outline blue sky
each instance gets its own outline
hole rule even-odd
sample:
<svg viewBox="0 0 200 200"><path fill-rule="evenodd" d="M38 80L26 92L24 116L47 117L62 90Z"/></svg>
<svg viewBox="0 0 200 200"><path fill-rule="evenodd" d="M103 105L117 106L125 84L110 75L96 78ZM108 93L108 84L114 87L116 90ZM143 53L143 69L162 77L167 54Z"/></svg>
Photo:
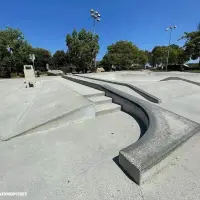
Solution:
<svg viewBox="0 0 200 200"><path fill-rule="evenodd" d="M80 1L70 0L31 0L12 0L8 1L1 0L0 25L0 29L10 26L16 28L20 28L24 34L26 39L35 47L39 47L47 49L54 53L56 50L61 49L66 50L65 39L67 33L71 33L74 28L78 30L84 27L88 30L92 30L92 20L89 13L90 9L92 8L99 11L102 17L101 22L97 24L96 30L100 37L100 52L98 56L98 60L102 58L106 51L107 46L119 40L130 40L140 48L150 50L156 45L167 45L168 41L168 33L164 30L171 25L177 25L178 28L173 32L172 38L172 42L177 44L182 45L183 41L177 41L177 39L181 37L185 31L189 32L197 29L197 25L200 21L200 0L122 0L84 0Z"/></svg>

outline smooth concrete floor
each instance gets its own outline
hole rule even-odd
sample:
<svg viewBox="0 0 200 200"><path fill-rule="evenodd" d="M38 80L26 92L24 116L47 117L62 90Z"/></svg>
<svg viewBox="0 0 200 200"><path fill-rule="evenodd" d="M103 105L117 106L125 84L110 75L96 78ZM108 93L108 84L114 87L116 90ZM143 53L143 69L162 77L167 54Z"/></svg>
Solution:
<svg viewBox="0 0 200 200"><path fill-rule="evenodd" d="M168 77L177 77L184 78L186 79L195 81L200 82L200 74L198 73L180 72L152 72L148 70L144 71L124 71L110 72L98 73L84 74L84 76L88 76L91 77L104 79L111 80L119 81L124 82L150 82L159 81L164 79Z"/></svg>
<svg viewBox="0 0 200 200"><path fill-rule="evenodd" d="M23 199L52 200L75 199L96 200L109 199L130 200L196 200L200 199L200 159L199 155L200 149L200 134L196 134L180 147L177 150L177 155L162 171L150 178L147 182L140 186L131 181L113 160L118 154L120 149L127 146L137 140L139 136L139 128L136 122L128 115L122 112L118 112L72 124L56 129L19 137L6 142L0 142L0 157L1 161L0 170L0 184L1 192L28 192L28 196ZM18 83L19 80L0 80L0 90L6 92L14 92ZM13 197L0 197L0 199L13 199ZM184 100L185 97L180 97L185 104L190 102ZM44 79L53 79L46 76ZM188 97L196 95L191 93ZM198 92L196 97L198 100ZM44 80L41 78L37 80Z"/></svg>
<svg viewBox="0 0 200 200"><path fill-rule="evenodd" d="M28 199L60 199L83 199L87 200L102 199L130 199L140 195L138 187L130 180L126 176L123 172L113 160L118 154L121 149L138 140L140 132L139 126L133 118L119 110L118 112L97 117L93 119L89 119L82 122L71 124L64 127L47 131L19 137L0 144L0 158L1 162L0 169L0 185L1 191L23 191L28 192Z"/></svg>
<svg viewBox="0 0 200 200"><path fill-rule="evenodd" d="M196 134L178 149L177 156L160 172L152 177L143 185L139 186L129 179L113 160L117 156L120 149L137 140L138 127L129 116L121 112L99 117L94 120L91 119L78 124L74 124L55 130L48 131L16 138L0 144L0 157L1 161L0 170L0 185L1 191L23 191L28 192L27 199L46 199L53 200L72 199L99 200L103 199L138 200L167 200L171 199L176 200L198 200L200 197L200 161L199 157L200 145L200 134Z"/></svg>

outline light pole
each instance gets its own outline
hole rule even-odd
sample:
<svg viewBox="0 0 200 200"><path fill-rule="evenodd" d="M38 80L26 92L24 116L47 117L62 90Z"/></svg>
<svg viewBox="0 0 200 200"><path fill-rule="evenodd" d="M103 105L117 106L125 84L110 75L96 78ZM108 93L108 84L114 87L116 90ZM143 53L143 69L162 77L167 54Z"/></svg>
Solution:
<svg viewBox="0 0 200 200"><path fill-rule="evenodd" d="M91 9L90 12L90 14L93 19L93 34L95 34L96 23L97 22L95 21L100 22L100 18L101 16L99 12L94 10L95 9ZM95 69L96 71L96 53L95 55L94 61Z"/></svg>
<svg viewBox="0 0 200 200"><path fill-rule="evenodd" d="M169 38L169 43L167 57L166 68L166 72L168 70L168 66L169 60L170 50L171 40L172 30L177 28L177 26L172 26L168 27L165 31L170 31Z"/></svg>

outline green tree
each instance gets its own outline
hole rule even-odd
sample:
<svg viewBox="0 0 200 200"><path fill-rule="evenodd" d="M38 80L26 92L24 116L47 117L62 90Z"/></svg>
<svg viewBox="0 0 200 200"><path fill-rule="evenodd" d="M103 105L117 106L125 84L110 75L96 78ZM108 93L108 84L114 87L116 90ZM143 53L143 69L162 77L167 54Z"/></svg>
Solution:
<svg viewBox="0 0 200 200"><path fill-rule="evenodd" d="M168 48L165 46L156 46L152 51L152 66L157 67L162 67L166 64L166 60Z"/></svg>
<svg viewBox="0 0 200 200"><path fill-rule="evenodd" d="M200 30L198 31L196 31L188 33L185 32L184 36L180 39L184 39L186 40L185 45L184 44L185 53L190 59L194 60L199 59L199 67L200 65Z"/></svg>
<svg viewBox="0 0 200 200"><path fill-rule="evenodd" d="M53 58L53 62L56 69L61 69L59 68L63 67L67 65L67 59L68 57L66 53L62 50L57 50L54 54L52 60Z"/></svg>
<svg viewBox="0 0 200 200"><path fill-rule="evenodd" d="M152 66L153 65L152 60L153 60L153 56L151 51L145 50L145 53L147 57L147 63L148 63Z"/></svg>
<svg viewBox="0 0 200 200"><path fill-rule="evenodd" d="M87 72L88 68L92 68L92 63L96 57L99 51L99 45L98 43L99 39L98 35L95 34L95 35L90 32L88 32L84 29L83 29L79 32L78 33L75 29L72 33L73 34L67 34L66 39L66 44L68 48L68 54L70 61L72 65L76 66L76 70L79 71Z"/></svg>
<svg viewBox="0 0 200 200"><path fill-rule="evenodd" d="M31 53L32 48L27 42L24 38L24 36L22 32L18 29L13 29L7 26L5 30L0 30L0 67L5 67L11 69L18 72L23 72L23 66L24 64L28 64L30 63L29 56L30 51Z"/></svg>
<svg viewBox="0 0 200 200"><path fill-rule="evenodd" d="M104 71L111 71L113 61L112 63L113 58L112 60L112 55L107 53L108 54L105 54L103 58L100 62L100 66L104 66L102 67L106 70Z"/></svg>
<svg viewBox="0 0 200 200"><path fill-rule="evenodd" d="M151 65L155 67L164 67L166 64L167 57L168 51L169 46L156 46L152 51L152 61ZM181 64L186 63L184 62L188 60L188 58L183 51L185 50L177 45L173 44L171 45L170 46L169 63L170 64Z"/></svg>
<svg viewBox="0 0 200 200"><path fill-rule="evenodd" d="M34 48L32 51L33 54L34 52L35 56L35 70L46 71L46 64L53 65L51 53L47 50L42 48Z"/></svg>
<svg viewBox="0 0 200 200"><path fill-rule="evenodd" d="M142 65L146 65L148 62L148 57L145 52L146 51L140 50L138 52L137 64Z"/></svg>
<svg viewBox="0 0 200 200"><path fill-rule="evenodd" d="M147 61L147 57L144 51L140 51L132 42L126 41L119 41L107 47L107 52L105 56L103 58L101 62L101 65L104 66L105 70L109 71L113 64L119 70L123 70L130 69L133 65L140 64L145 64Z"/></svg>
<svg viewBox="0 0 200 200"><path fill-rule="evenodd" d="M170 64L183 64L188 60L188 56L185 53L183 48L178 46L179 45L172 44L170 47L169 63Z"/></svg>

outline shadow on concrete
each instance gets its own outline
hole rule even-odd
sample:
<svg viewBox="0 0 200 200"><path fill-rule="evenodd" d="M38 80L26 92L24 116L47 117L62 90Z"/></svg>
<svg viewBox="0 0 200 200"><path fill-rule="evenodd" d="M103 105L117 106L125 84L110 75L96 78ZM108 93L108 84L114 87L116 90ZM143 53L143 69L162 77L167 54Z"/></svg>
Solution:
<svg viewBox="0 0 200 200"><path fill-rule="evenodd" d="M121 166L119 162L119 155L117 156L112 159L114 162L121 170L131 181L135 182L132 178Z"/></svg>

